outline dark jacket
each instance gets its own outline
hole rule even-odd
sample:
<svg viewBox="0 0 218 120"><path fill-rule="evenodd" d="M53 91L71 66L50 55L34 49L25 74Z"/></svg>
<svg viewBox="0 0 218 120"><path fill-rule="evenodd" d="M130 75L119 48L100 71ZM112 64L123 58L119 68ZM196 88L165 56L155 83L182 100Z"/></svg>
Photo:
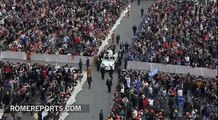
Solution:
<svg viewBox="0 0 218 120"><path fill-rule="evenodd" d="M134 30L132 31L136 31L137 29L138 28L134 25L132 29Z"/></svg>
<svg viewBox="0 0 218 120"><path fill-rule="evenodd" d="M103 120L103 112L100 112L99 115L99 120Z"/></svg>
<svg viewBox="0 0 218 120"><path fill-rule="evenodd" d="M81 70L82 66L82 61L79 61L79 67Z"/></svg>
<svg viewBox="0 0 218 120"><path fill-rule="evenodd" d="M120 40L120 36L119 33L116 37L116 40L119 41Z"/></svg>
<svg viewBox="0 0 218 120"><path fill-rule="evenodd" d="M86 64L89 68L90 64L89 59L86 60Z"/></svg>
<svg viewBox="0 0 218 120"><path fill-rule="evenodd" d="M110 79L109 78L106 82L106 84L108 87L112 86L112 80Z"/></svg>
<svg viewBox="0 0 218 120"><path fill-rule="evenodd" d="M93 77L89 76L87 78L88 83L91 83L92 82L92 78Z"/></svg>

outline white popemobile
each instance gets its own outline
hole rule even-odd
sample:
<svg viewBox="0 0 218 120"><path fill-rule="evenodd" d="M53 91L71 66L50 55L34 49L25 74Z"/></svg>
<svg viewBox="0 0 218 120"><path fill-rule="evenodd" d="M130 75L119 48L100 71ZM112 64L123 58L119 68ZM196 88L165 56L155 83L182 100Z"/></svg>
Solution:
<svg viewBox="0 0 218 120"><path fill-rule="evenodd" d="M105 53L103 58L101 58L102 62L101 61L100 67L104 67L106 71L107 70L110 70L112 66L113 71L115 68L115 64L117 60L118 54L117 53L115 54L114 55L112 50L107 50L107 52Z"/></svg>

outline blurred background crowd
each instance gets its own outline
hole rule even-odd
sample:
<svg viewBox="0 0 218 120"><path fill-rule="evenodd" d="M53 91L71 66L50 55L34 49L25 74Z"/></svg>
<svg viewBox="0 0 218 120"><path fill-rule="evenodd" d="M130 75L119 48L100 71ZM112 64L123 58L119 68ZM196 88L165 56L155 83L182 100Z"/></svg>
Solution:
<svg viewBox="0 0 218 120"><path fill-rule="evenodd" d="M138 32L134 39L128 52L129 52L128 60L135 61L150 62L167 64L180 65L184 65L196 67L206 67L214 69L217 65L217 45L216 43L217 37L216 33L217 29L217 21L216 16L218 13L217 7L217 3L213 0L193 0L189 1L183 0L157 0L149 9L147 14L142 22L138 28Z"/></svg>
<svg viewBox="0 0 218 120"><path fill-rule="evenodd" d="M119 17L121 12L125 8L127 4L126 0L122 1L111 2L106 0L83 0L85 1L77 0L27 0L0 0L0 45L3 50L20 51L40 53L57 54L67 54L76 55L93 56L97 54L99 47L108 34L110 29L114 24Z"/></svg>
<svg viewBox="0 0 218 120"><path fill-rule="evenodd" d="M126 70L125 69L118 75L119 79L113 99L113 104L111 108L111 112L108 120L157 120L162 120L166 119L175 120L179 119L194 120L216 120L218 116L217 112L218 105L217 101L218 97L217 91L218 81L218 77L210 78L205 78L201 76L191 76L190 74L184 75L178 74L158 73L160 72L155 73L146 71Z"/></svg>

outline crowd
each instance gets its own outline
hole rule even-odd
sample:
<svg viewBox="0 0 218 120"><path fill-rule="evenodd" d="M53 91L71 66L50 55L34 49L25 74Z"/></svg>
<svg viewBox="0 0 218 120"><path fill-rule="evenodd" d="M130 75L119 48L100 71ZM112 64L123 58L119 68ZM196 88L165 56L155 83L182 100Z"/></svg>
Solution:
<svg viewBox="0 0 218 120"><path fill-rule="evenodd" d="M12 116L17 115L17 112L13 112L9 111L9 105L33 105L37 104L44 105L60 105L65 106L66 103L74 89L74 88L81 80L83 76L82 71L68 65L62 67L58 65L50 65L40 64L36 63L32 65L21 63L17 63L15 64L7 62L0 62L0 108L3 108L5 113L11 112ZM35 113L34 111L30 113L35 116L33 117L38 119L35 120L54 119L58 119L61 111L49 112L48 114L44 114L43 111ZM38 102L38 97L40 99ZM18 117L22 117L22 115Z"/></svg>
<svg viewBox="0 0 218 120"><path fill-rule="evenodd" d="M217 101L218 97L217 91L218 81L218 77L210 78L205 78L201 76L192 76L188 74L187 75L162 73L151 71L153 72L126 70L124 69L120 75L119 74L119 79L113 99L113 105L112 105L108 120L162 120L166 119L175 120L181 118L187 120L215 120L218 116L217 112L218 105Z"/></svg>
<svg viewBox="0 0 218 120"><path fill-rule="evenodd" d="M106 37L110 29L119 17L121 12L127 6L127 1L114 0L112 2L105 0L87 0L85 1L77 0L14 0L0 0L0 46L2 50L20 51L29 52L39 53L58 54L68 54L77 55L92 56L98 53L98 49L102 42Z"/></svg>
<svg viewBox="0 0 218 120"><path fill-rule="evenodd" d="M183 65L197 67L205 67L214 69L217 65L217 47L216 42L217 38L216 34L217 28L217 23L216 16L218 13L217 6L217 2L213 0L191 0L193 1L185 0L156 0L152 6L148 10L148 14L144 16L144 18L142 22L138 28L136 35L128 52L129 52L128 60L133 60L145 62L150 62L168 64L179 65Z"/></svg>

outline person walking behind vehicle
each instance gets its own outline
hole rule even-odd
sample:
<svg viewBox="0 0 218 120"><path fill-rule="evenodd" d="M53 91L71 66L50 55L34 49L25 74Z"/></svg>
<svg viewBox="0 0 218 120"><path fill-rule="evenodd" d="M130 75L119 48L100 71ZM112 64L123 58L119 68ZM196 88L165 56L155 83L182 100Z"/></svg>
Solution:
<svg viewBox="0 0 218 120"><path fill-rule="evenodd" d="M116 41L117 45L119 45L120 37L119 32L116 36Z"/></svg>
<svg viewBox="0 0 218 120"><path fill-rule="evenodd" d="M102 108L99 114L99 120L103 120L104 116L103 118L103 111Z"/></svg>
<svg viewBox="0 0 218 120"><path fill-rule="evenodd" d="M90 61L88 57L87 58L86 63L87 71L90 66Z"/></svg>
<svg viewBox="0 0 218 120"><path fill-rule="evenodd" d="M138 6L140 6L140 1L142 0L138 0L137 3Z"/></svg>
<svg viewBox="0 0 218 120"><path fill-rule="evenodd" d="M114 70L112 66L110 66L109 75L109 77L113 79L113 74Z"/></svg>
<svg viewBox="0 0 218 120"><path fill-rule="evenodd" d="M144 8L141 8L141 17L143 17L144 13Z"/></svg>
<svg viewBox="0 0 218 120"><path fill-rule="evenodd" d="M108 78L110 79L107 79L106 84L108 88L108 93L111 93L112 82L112 78Z"/></svg>
<svg viewBox="0 0 218 120"><path fill-rule="evenodd" d="M102 80L104 80L105 71L105 67L103 65L101 68L101 72Z"/></svg>
<svg viewBox="0 0 218 120"><path fill-rule="evenodd" d="M82 70L82 61L80 57L79 64L79 70Z"/></svg>
<svg viewBox="0 0 218 120"><path fill-rule="evenodd" d="M87 71L87 75L91 75L90 76L92 75L92 71L91 67L88 67Z"/></svg>
<svg viewBox="0 0 218 120"><path fill-rule="evenodd" d="M102 58L98 57L96 62L97 66L96 64L97 70L97 71L101 71L100 70L101 59Z"/></svg>
<svg viewBox="0 0 218 120"><path fill-rule="evenodd" d="M89 88L90 90L91 88L92 76L90 75L88 75L87 80Z"/></svg>
<svg viewBox="0 0 218 120"><path fill-rule="evenodd" d="M137 27L134 23L132 30L133 30L133 34L135 37L136 33Z"/></svg>

